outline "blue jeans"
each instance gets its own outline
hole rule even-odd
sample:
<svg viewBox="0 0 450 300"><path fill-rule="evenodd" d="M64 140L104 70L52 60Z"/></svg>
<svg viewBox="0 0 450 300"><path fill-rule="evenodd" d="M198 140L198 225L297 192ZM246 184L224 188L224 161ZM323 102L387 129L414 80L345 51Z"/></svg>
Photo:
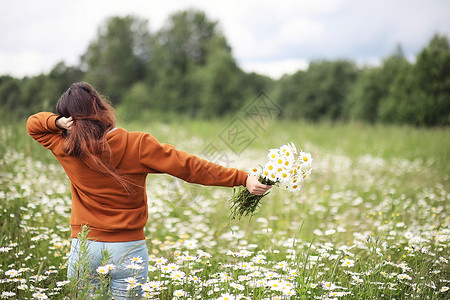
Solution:
<svg viewBox="0 0 450 300"><path fill-rule="evenodd" d="M115 299L127 299L127 296L134 299L137 298L132 296L138 294L138 299L141 295L141 289L139 285L132 289L128 290L130 283L125 280L131 277L136 279L136 282L143 283L147 280L148 268L148 253L145 240L122 242L106 242L88 241L88 253L90 270L89 273L93 275L92 285L96 288L100 287L99 275L96 270L101 265L102 251L107 250L111 258L107 263L116 266L108 274L110 281L110 290ZM80 243L77 238L72 239L68 270L68 275L69 279L77 275L77 262L79 261ZM131 265L140 265L143 269L130 268Z"/></svg>

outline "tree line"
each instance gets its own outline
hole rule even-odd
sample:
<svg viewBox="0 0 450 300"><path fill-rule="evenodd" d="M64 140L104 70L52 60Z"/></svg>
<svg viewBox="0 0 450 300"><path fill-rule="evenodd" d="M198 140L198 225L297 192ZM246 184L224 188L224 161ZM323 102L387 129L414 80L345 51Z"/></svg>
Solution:
<svg viewBox="0 0 450 300"><path fill-rule="evenodd" d="M57 63L49 73L30 77L16 78L6 75L0 77L0 106L5 117L25 117L37 111L48 110L52 112L59 97L74 81L87 81L108 97L124 119L135 119L160 115L176 115L205 118L225 117L236 113L263 90L283 111L281 117L294 120L301 119L316 121L326 120L341 121L356 120L373 123L393 123L423 126L444 126L450 124L450 45L447 36L436 34L416 57L413 63L407 60L400 46L377 67L361 67L349 60L322 60L312 61L307 69L283 77L277 80L255 73L244 72L238 65L232 54L232 50L217 22L209 20L205 13L197 10L187 10L172 14L161 29L150 33L147 20L134 16L110 17L99 27L96 37L81 56L78 65L68 66L63 62Z"/></svg>

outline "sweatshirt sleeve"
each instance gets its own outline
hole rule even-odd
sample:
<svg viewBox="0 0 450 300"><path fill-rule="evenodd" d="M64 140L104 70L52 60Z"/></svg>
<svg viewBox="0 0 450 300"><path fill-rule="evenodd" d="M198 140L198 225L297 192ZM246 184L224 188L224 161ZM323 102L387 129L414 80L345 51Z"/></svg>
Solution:
<svg viewBox="0 0 450 300"><path fill-rule="evenodd" d="M139 159L144 166L157 172L166 173L191 183L214 186L224 186L229 187L242 185L245 186L248 174L244 171L233 168L227 168L218 164L213 163L182 151L176 149L171 145L158 142L154 137L149 134L142 134L139 144Z"/></svg>
<svg viewBox="0 0 450 300"><path fill-rule="evenodd" d="M61 138L60 134L62 130L56 126L56 121L59 116L53 113L47 112L40 112L29 117L27 121L27 130L31 137L41 144L43 146L48 149Z"/></svg>

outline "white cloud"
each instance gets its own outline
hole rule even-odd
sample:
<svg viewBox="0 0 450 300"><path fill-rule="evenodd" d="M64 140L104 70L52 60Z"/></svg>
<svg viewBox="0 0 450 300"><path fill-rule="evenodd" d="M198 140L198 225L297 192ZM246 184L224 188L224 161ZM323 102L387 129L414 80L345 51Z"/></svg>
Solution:
<svg viewBox="0 0 450 300"><path fill-rule="evenodd" d="M265 62L245 62L241 63L242 70L249 72L254 72L271 77L274 79L278 79L287 74L292 74L300 70L305 70L309 67L309 62L305 60L297 59L287 59L285 60L281 60Z"/></svg>
<svg viewBox="0 0 450 300"><path fill-rule="evenodd" d="M2 74L7 74L18 77L22 77L28 74L38 74L42 72L50 70L45 57L41 53L35 52L26 52L10 53L0 52L0 65L2 69Z"/></svg>
<svg viewBox="0 0 450 300"><path fill-rule="evenodd" d="M316 21L311 20L307 18L299 18L297 19L291 20L282 25L279 34L278 40L281 46L292 46L296 47L300 46L305 43L310 43L316 40L319 40L323 38L324 28L322 24Z"/></svg>

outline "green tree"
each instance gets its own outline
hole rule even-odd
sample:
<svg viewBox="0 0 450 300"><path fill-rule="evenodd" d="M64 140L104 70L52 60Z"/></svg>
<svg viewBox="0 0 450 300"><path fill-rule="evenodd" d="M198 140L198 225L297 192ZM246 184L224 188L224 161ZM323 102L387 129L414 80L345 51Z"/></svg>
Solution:
<svg viewBox="0 0 450 300"><path fill-rule="evenodd" d="M401 85L405 82L405 78L399 78L400 75L407 71L410 66L404 55L402 47L398 45L394 52L386 59L382 63L381 67L371 67L363 70L352 88L346 103L346 113L348 118L363 120L373 123L378 121L389 122L398 122L399 96L403 95ZM394 83L401 86L392 87ZM395 91L395 96L390 94ZM401 101L408 101L404 99Z"/></svg>
<svg viewBox="0 0 450 300"><path fill-rule="evenodd" d="M411 96L414 88L413 77L411 76L412 66L407 60L399 46L396 51L389 57L383 61L383 63L378 80L382 89L379 95L379 100L377 114L378 114L377 119L382 122L387 123L403 123L410 119L409 114L411 102L414 100Z"/></svg>
<svg viewBox="0 0 450 300"><path fill-rule="evenodd" d="M184 74L188 72L191 64L202 65L206 62L209 41L218 34L217 23L209 20L203 12L196 10L186 10L171 15L168 21L158 33L158 41L167 55L165 57L165 62L168 68L174 68ZM221 45L227 47L229 46Z"/></svg>
<svg viewBox="0 0 450 300"><path fill-rule="evenodd" d="M387 95L388 89L382 76L381 68L377 67L373 67L362 70L360 75L350 91L345 104L345 119L353 119L365 121L372 123L377 122L378 112L379 100Z"/></svg>
<svg viewBox="0 0 450 300"><path fill-rule="evenodd" d="M233 112L244 106L245 93L244 86L242 86L242 81L244 74L237 64L228 47L224 47L226 43L225 39L219 35L210 40L205 64L196 68L194 75L195 81L200 91L200 100L199 107L201 115L208 118L218 116L220 117Z"/></svg>
<svg viewBox="0 0 450 300"><path fill-rule="evenodd" d="M276 81L270 77L253 72L249 73L243 73L242 86L246 88L246 90L249 95L249 97L253 98L261 92L264 91L271 94L275 94Z"/></svg>
<svg viewBox="0 0 450 300"><path fill-rule="evenodd" d="M146 66L151 57L150 40L150 34L148 30L148 22L135 16L127 16L125 17L114 17L108 18L104 24L99 28L97 37L89 46L87 50L82 56L81 67L86 71L85 80L91 83L104 93L108 94L114 104L118 104L128 88L145 77L145 72Z"/></svg>
<svg viewBox="0 0 450 300"><path fill-rule="evenodd" d="M287 90L285 91L281 90L279 103L284 110L288 111L288 116L295 119L301 117L316 121L323 119L333 120L337 120L342 117L344 105L349 92L358 75L358 70L353 62L342 60L336 61L320 61L312 62L306 72L299 71L290 78L284 78L282 81L282 88Z"/></svg>
<svg viewBox="0 0 450 300"><path fill-rule="evenodd" d="M384 122L403 124L411 124L416 125L421 123L423 113L421 105L421 94L416 85L415 84L415 79L413 73L413 65L409 64L406 60L399 66L398 74L393 79L392 83L390 84L387 96L381 100L379 110L380 120Z"/></svg>
<svg viewBox="0 0 450 300"><path fill-rule="evenodd" d="M144 117L145 113L147 113L155 109L158 105L152 101L152 100L148 86L143 82L138 82L133 85L124 96L122 101L118 108L118 111L122 119L129 121L135 120Z"/></svg>
<svg viewBox="0 0 450 300"><path fill-rule="evenodd" d="M23 105L20 100L20 95L21 81L8 75L0 77L0 102L2 109L5 114L1 117L5 117L11 114L15 114L16 111L20 109Z"/></svg>
<svg viewBox="0 0 450 300"><path fill-rule="evenodd" d="M306 73L305 71L300 70L295 73L291 75L285 75L277 81L277 94L278 103L282 110L282 117L293 119L297 119L300 117L305 117L304 112L300 110L301 102L304 98L303 90L302 87L304 86Z"/></svg>
<svg viewBox="0 0 450 300"><path fill-rule="evenodd" d="M61 94L66 90L67 90L70 85L75 82L78 82L82 80L84 76L84 72L78 67L74 66L67 66L63 60L54 66L48 75L49 79L53 81L57 87L57 91Z"/></svg>
<svg viewBox="0 0 450 300"><path fill-rule="evenodd" d="M170 111L191 116L213 116L222 115L236 109L242 97L240 81L243 73L238 67L231 53L231 49L228 45L224 36L217 27L217 22L210 21L203 12L195 10L188 10L173 14L168 21L158 33L153 41L154 49L154 54L148 66L148 75L146 80L150 87L151 98L158 104L158 108L162 111Z"/></svg>
<svg viewBox="0 0 450 300"><path fill-rule="evenodd" d="M417 81L417 86L424 93L422 98L423 104L422 109L424 114L423 119L423 123L427 125L446 125L450 124L450 47L448 37L436 34L425 48L418 54L415 66L415 74Z"/></svg>
<svg viewBox="0 0 450 300"><path fill-rule="evenodd" d="M50 80L47 75L43 74L40 75L23 79L20 91L21 106L18 110L19 115L25 117L33 113L40 111L54 111L54 107L60 95L57 86L54 81Z"/></svg>

